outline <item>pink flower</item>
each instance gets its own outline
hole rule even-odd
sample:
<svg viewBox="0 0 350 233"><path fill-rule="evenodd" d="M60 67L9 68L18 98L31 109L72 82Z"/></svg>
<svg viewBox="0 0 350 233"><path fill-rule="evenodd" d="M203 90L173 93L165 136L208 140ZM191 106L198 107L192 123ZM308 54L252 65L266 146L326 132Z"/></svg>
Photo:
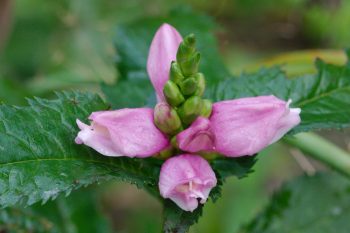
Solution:
<svg viewBox="0 0 350 233"><path fill-rule="evenodd" d="M180 149L184 150L188 150L189 145L196 145L191 147L191 152L196 152L210 150L215 151L229 157L236 157L256 154L264 148L280 139L286 133L291 129L300 123L300 108L289 108L290 101L286 102L273 96L259 96L218 102L213 105L212 113L209 119L206 123L206 127L199 129L198 124L199 118L187 129L179 134L177 138ZM211 135L209 138L192 136L198 134L203 135Z"/></svg>
<svg viewBox="0 0 350 233"><path fill-rule="evenodd" d="M198 206L198 198L201 204L205 203L212 188L216 186L217 181L215 175L208 162L198 155L184 154L168 159L162 166L159 181L159 187L161 195L165 198L169 198L177 204L181 208L186 211L194 211Z"/></svg>
<svg viewBox="0 0 350 233"><path fill-rule="evenodd" d="M267 146L277 141L292 128L300 123L300 108L289 108L290 101L286 102L273 96L260 96L258 97L244 98L219 102L213 105L213 111L210 120L212 129L215 133L216 140L215 147L216 151L230 157L235 157L255 154Z"/></svg>
<svg viewBox="0 0 350 233"><path fill-rule="evenodd" d="M199 117L186 129L176 135L177 144L182 151L193 153L204 151L216 152L229 157L252 155L278 140L292 128L300 123L300 108L289 108L290 101L286 102L273 96L262 96L223 101L208 105L204 105L205 101L196 95L197 104L189 105L190 95L184 97L180 92L186 85L184 80L180 79L176 82L170 82L183 99L178 103L167 103L163 93L164 85L169 79L170 66L172 61L176 60L176 54L183 37L169 24L163 24L157 31L150 48L147 64L147 70L156 92L159 103L156 107L155 120L153 110L149 108L123 109L111 111L94 112L90 116L91 125L86 125L77 119L77 123L80 130L75 140L79 144L84 144L107 156L148 157L167 149L171 150L168 136L171 137L186 126L184 119L188 115L196 117L198 112L206 116L210 114L209 118ZM198 207L198 199L201 204L205 203L212 188L216 186L217 181L215 175L208 162L198 155L184 154L169 158L164 163L161 168L159 183L160 194L165 198L169 198L185 211L192 211ZM197 72L199 57L198 52L191 55L188 59L179 63L182 70ZM191 44L194 40L185 41L183 45L187 43ZM191 51L188 46L187 50L179 50L180 52ZM187 81L187 88L191 87L191 83ZM204 80L202 86L204 91ZM188 107L182 109L183 105ZM181 106L182 102L186 103Z"/></svg>
<svg viewBox="0 0 350 233"><path fill-rule="evenodd" d="M202 117L198 117L192 124L189 128L179 133L176 137L178 145L181 150L194 153L194 152L205 151L214 151L215 145L215 136L210 126L210 121L206 118Z"/></svg>
<svg viewBox="0 0 350 233"><path fill-rule="evenodd" d="M147 70L151 81L155 89L157 96L159 102L165 101L163 93L163 88L169 77L170 66L172 61L176 60L176 55L179 45L182 41L182 38L175 28L170 25L165 23L159 28L154 37L151 44L148 57L147 64Z"/></svg>
<svg viewBox="0 0 350 233"><path fill-rule="evenodd" d="M167 137L154 125L153 114L153 110L149 108L139 108L135 109L124 109L112 111L104 111L92 113L89 118L92 122L90 126L83 123L79 120L76 121L81 130L75 140L79 144L83 143L104 155L111 156L146 157L152 156L167 147L169 144Z"/></svg>

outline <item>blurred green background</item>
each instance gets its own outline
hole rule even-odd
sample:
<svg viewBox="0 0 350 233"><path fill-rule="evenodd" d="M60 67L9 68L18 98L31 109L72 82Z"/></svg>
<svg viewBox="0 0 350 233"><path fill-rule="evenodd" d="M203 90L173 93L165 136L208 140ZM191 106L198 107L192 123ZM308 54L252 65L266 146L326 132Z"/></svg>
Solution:
<svg viewBox="0 0 350 233"><path fill-rule="evenodd" d="M114 35L119 24L143 17L161 15L180 5L189 6L212 17L219 25L215 32L219 42L219 49L229 70L237 75L243 71L253 71L262 65L287 64L283 67L290 76L314 72L313 63L315 57L321 57L330 62L340 64L346 60L341 50L350 44L350 1L343 0L218 0L214 1L192 0L186 1L154 0L130 0L126 1L96 0L58 0L54 1L36 0L0 0L0 102L11 104L25 104L25 97L37 96L50 97L54 90L69 89L89 90L100 93L100 82L113 83L119 76L114 64L116 53L113 44ZM203 218L191 229L191 233L236 232L240 226L250 221L266 204L270 195L279 187L282 182L302 173L312 174L315 169L324 169L319 164L303 156L299 151L290 149L282 144L275 144L261 153L253 174L241 180L229 179L223 190L222 198L215 204L210 203L205 206ZM77 222L91 221L97 214L101 220L95 218L98 228L91 228L78 232L107 232L109 228L114 232L159 232L161 224L161 206L157 201L144 192L124 183L113 182L80 190L63 202L62 198L43 207L36 205L39 212L49 213L53 209L57 210L65 226L58 232L77 232L75 226L66 219L73 215ZM345 134L341 136L326 134L349 150L350 137ZM73 206L74 200L80 200L78 207Z"/></svg>

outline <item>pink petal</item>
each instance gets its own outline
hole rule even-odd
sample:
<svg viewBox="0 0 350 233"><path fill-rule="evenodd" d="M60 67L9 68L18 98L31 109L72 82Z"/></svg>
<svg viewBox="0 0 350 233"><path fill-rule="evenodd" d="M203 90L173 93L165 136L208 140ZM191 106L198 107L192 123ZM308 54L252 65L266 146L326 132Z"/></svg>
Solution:
<svg viewBox="0 0 350 233"><path fill-rule="evenodd" d="M198 199L200 199L200 203L204 204L206 201L212 188L216 186L217 181L214 172L207 161L198 155L184 154L166 160L161 169L159 183L160 194L165 198L169 198L177 204L181 208L186 211L194 211L198 206Z"/></svg>
<svg viewBox="0 0 350 233"><path fill-rule="evenodd" d="M163 93L163 88L165 84L169 79L169 74L171 62L176 60L176 55L179 45L182 41L182 38L175 28L170 25L165 23L158 29L152 41L149 52L147 63L147 70L151 81L155 89L157 96L158 101L160 102L165 100Z"/></svg>
<svg viewBox="0 0 350 233"><path fill-rule="evenodd" d="M153 122L153 110L149 108L138 108L136 109L124 109L112 111L104 111L92 113L89 118L92 121L91 126L86 125L77 120L78 125L81 130L76 139L76 143L80 144L83 143L91 147L100 153L107 156L147 157L155 154L167 147L169 144L167 137L160 131L156 127Z"/></svg>
<svg viewBox="0 0 350 233"><path fill-rule="evenodd" d="M214 149L215 137L210 127L210 123L208 119L203 117L198 117L192 124L189 128L179 133L176 138L178 143L178 145L181 150L194 153L194 152L205 151L213 151Z"/></svg>
<svg viewBox="0 0 350 233"><path fill-rule="evenodd" d="M252 155L278 140L292 128L300 123L300 108L289 108L289 101L288 103L273 96L262 96L218 102L213 105L213 112L210 118L211 125L216 137L215 147L218 152L230 157L235 157L247 155Z"/></svg>

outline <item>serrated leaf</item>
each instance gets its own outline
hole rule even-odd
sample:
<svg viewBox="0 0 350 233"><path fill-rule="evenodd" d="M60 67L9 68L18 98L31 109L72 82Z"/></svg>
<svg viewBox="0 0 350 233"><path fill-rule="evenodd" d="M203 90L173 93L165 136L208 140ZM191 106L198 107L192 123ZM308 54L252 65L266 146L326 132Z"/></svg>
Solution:
<svg viewBox="0 0 350 233"><path fill-rule="evenodd" d="M130 182L157 193L157 180L160 165L158 160L150 159L110 158L102 156L93 150L83 145L78 145L73 142L78 130L75 121L78 118L85 121L92 111L108 109L106 105L97 95L84 93L66 92L58 93L56 100L34 99L29 101L30 107L20 107L1 105L0 111L0 206L4 207L19 204L30 205L39 201L45 202L50 199L56 197L62 192L68 194L73 190L100 181L116 178Z"/></svg>
<svg viewBox="0 0 350 233"><path fill-rule="evenodd" d="M350 65L339 66L326 63L320 60L316 60L316 65L318 72L314 75L309 75L289 80L279 67L275 67L267 69L263 68L259 72L250 74L243 74L239 77L226 80L210 87L207 93L207 97L217 101L232 99L251 96L270 95L272 94L284 100L293 99L292 107L301 107L301 124L294 128L291 133L329 128L344 128L350 126L350 110L349 106L350 100Z"/></svg>
<svg viewBox="0 0 350 233"><path fill-rule="evenodd" d="M194 33L198 39L198 49L201 53L200 71L204 73L208 79L208 83L217 80L222 80L229 76L228 71L221 60L218 52L216 39L213 35L213 32L217 26L210 17L194 12L190 9L186 8L179 8L162 17L146 18L122 25L119 25L115 39L115 45L118 55L116 61L117 68L120 74L120 80L135 80L143 84L130 83L121 81L111 86L103 85L102 89L108 100L122 99L123 98L131 101L131 105L139 107L144 105L145 99L148 101L146 105L153 105L155 98L154 90L149 80L146 69L148 52L153 36L160 25L166 22L176 27L183 36ZM127 106L126 102L113 104L114 108ZM132 100L134 95L137 95L136 100ZM126 94L124 89L127 85L127 90ZM144 100L138 97L146 97Z"/></svg>
<svg viewBox="0 0 350 233"><path fill-rule="evenodd" d="M254 156L247 156L243 157L235 158L224 157L216 158L215 160L211 161L211 165L212 167L220 177L220 178L224 180L230 176L234 176L240 179L246 177L246 175L253 171L251 170L254 165L256 161L256 157Z"/></svg>
<svg viewBox="0 0 350 233"><path fill-rule="evenodd" d="M328 233L330 232L345 233L349 232L350 224L348 220L350 217L350 181L343 177L335 174L323 173L325 174L318 174L312 177L303 176L284 185L272 198L270 203L261 214L260 214L251 222L241 230L241 232L252 233L270 233L291 232L306 233L323 232Z"/></svg>

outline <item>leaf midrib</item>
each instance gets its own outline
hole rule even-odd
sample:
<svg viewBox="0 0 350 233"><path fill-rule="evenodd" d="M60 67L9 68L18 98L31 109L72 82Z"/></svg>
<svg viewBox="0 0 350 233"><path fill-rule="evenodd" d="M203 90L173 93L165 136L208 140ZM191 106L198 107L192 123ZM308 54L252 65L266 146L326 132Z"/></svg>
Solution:
<svg viewBox="0 0 350 233"><path fill-rule="evenodd" d="M348 86L346 86L339 88L334 89L328 92L323 93L319 95L312 97L314 98L307 99L303 101L296 105L298 107L303 107L303 106L318 100L322 98L328 97L329 96L335 92L347 90L345 89L349 89L350 91L350 85Z"/></svg>

